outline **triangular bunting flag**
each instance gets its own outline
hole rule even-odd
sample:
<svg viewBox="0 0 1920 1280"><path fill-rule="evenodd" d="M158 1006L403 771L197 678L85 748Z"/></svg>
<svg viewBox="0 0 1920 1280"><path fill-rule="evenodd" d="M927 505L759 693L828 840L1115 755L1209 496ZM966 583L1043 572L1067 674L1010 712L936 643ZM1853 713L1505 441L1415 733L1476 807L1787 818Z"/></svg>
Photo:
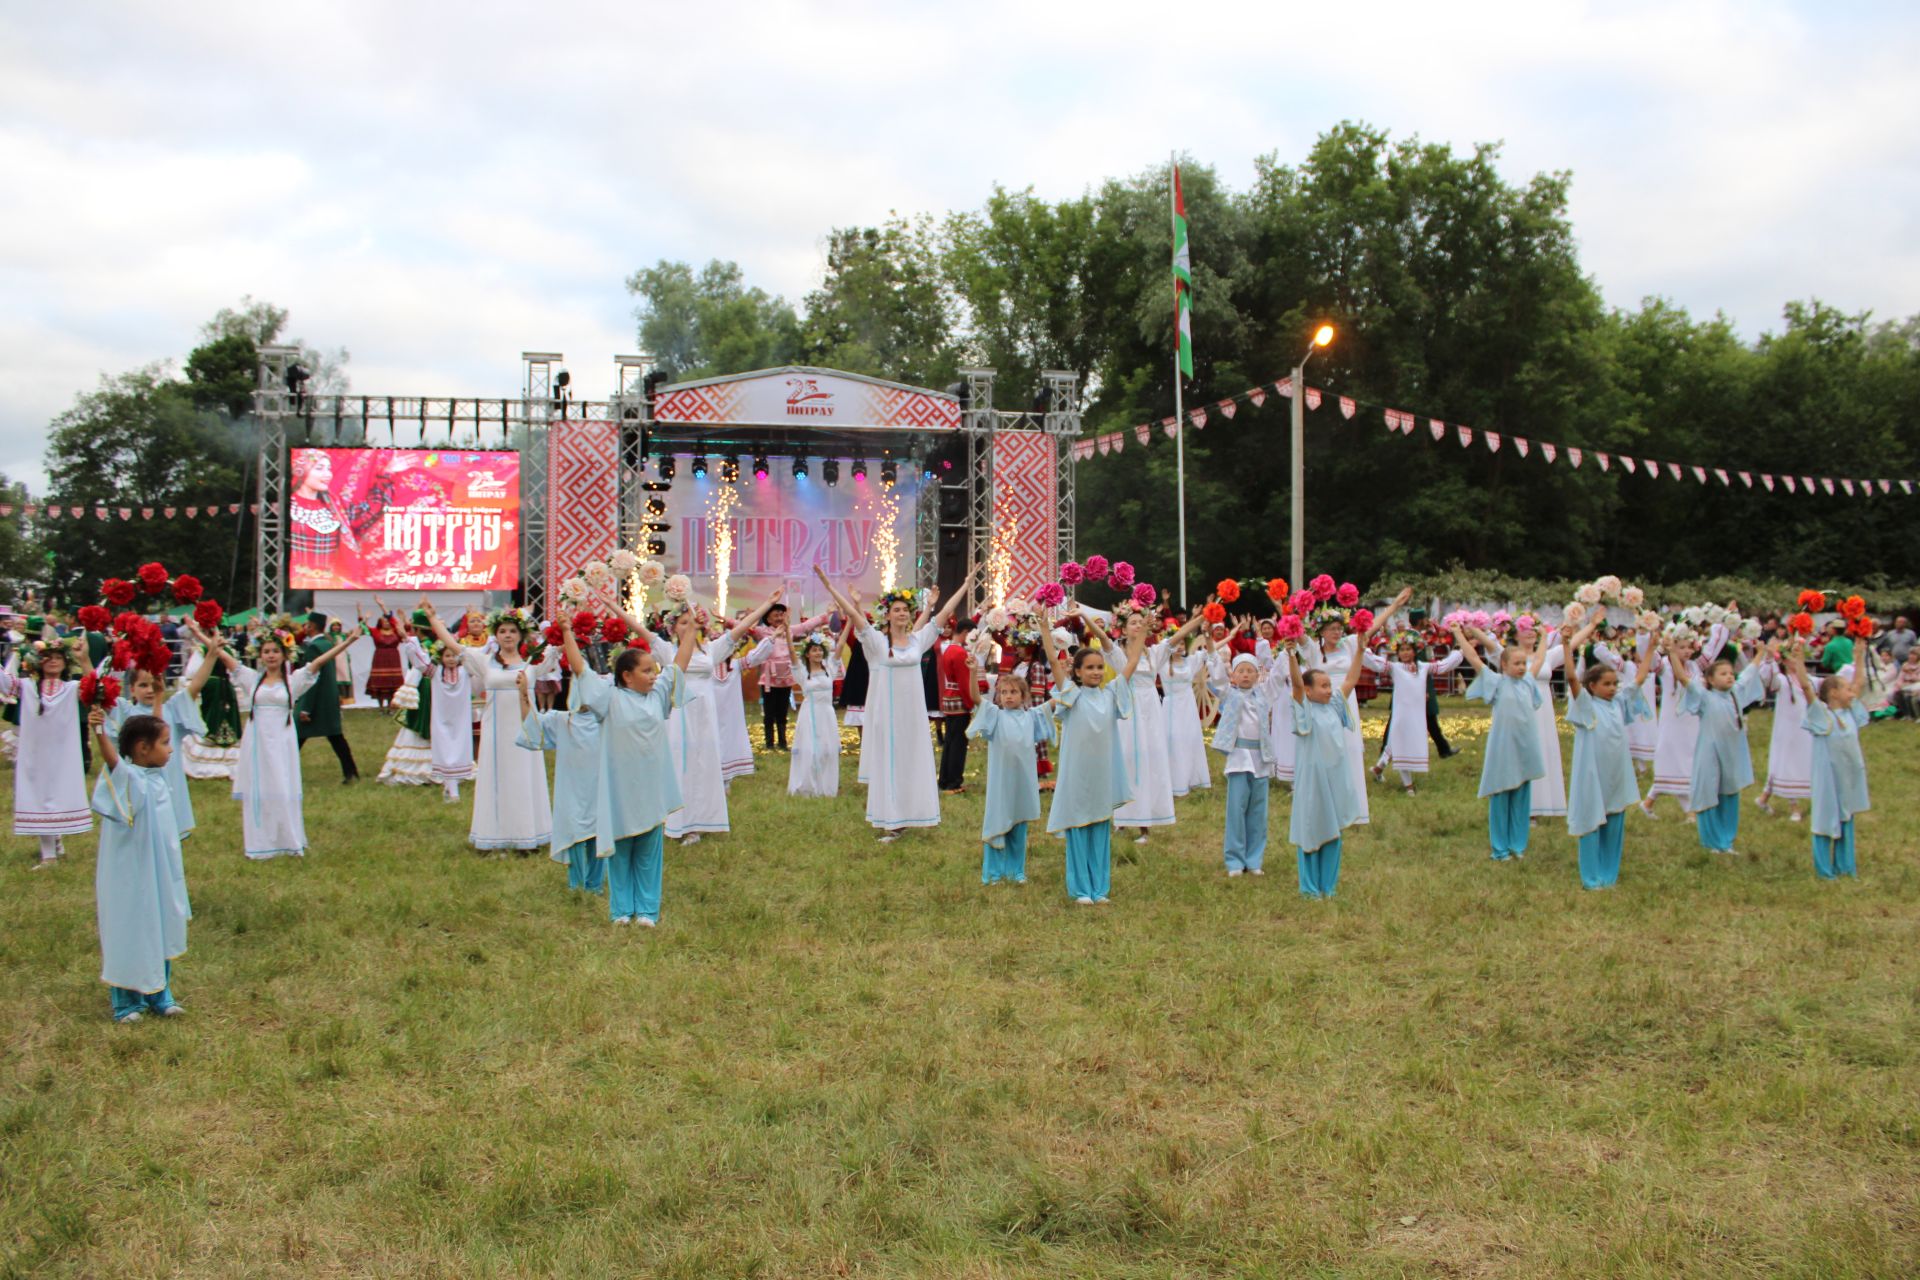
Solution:
<svg viewBox="0 0 1920 1280"><path fill-rule="evenodd" d="M1292 397L1292 390L1290 378L1279 380L1274 384L1276 392L1283 397Z"/></svg>
<svg viewBox="0 0 1920 1280"><path fill-rule="evenodd" d="M1808 492L1812 492L1815 487L1815 483L1813 478L1809 476L1800 477L1802 488Z"/></svg>
<svg viewBox="0 0 1920 1280"><path fill-rule="evenodd" d="M1579 447L1568 447L1568 453L1569 459L1573 467L1577 469L1581 466L1585 452ZM1602 454L1602 470L1606 469L1604 460L1606 455Z"/></svg>
<svg viewBox="0 0 1920 1280"><path fill-rule="evenodd" d="M1176 436L1180 429L1178 422L1174 418L1163 419L1161 425L1164 433L1170 438Z"/></svg>
<svg viewBox="0 0 1920 1280"><path fill-rule="evenodd" d="M1150 441L1150 426L1147 424L1140 424L1135 427L1134 431L1137 441L1143 446L1147 445Z"/></svg>
<svg viewBox="0 0 1920 1280"><path fill-rule="evenodd" d="M1438 442L1444 438L1446 427L1445 423L1437 419L1432 419L1429 424L1429 428L1434 440Z"/></svg>
<svg viewBox="0 0 1920 1280"><path fill-rule="evenodd" d="M1351 398L1342 396L1339 401L1340 411L1343 417L1350 420L1354 417L1357 410L1356 402Z"/></svg>
<svg viewBox="0 0 1920 1280"><path fill-rule="evenodd" d="M0 517L11 516L13 509L12 504L0 504Z"/></svg>
<svg viewBox="0 0 1920 1280"><path fill-rule="evenodd" d="M1797 493L1796 481L1795 476L1788 475L1783 477L1788 493Z"/></svg>
<svg viewBox="0 0 1920 1280"><path fill-rule="evenodd" d="M1697 465L1693 465L1691 469L1698 483L1705 484L1707 476L1706 469Z"/></svg>
<svg viewBox="0 0 1920 1280"><path fill-rule="evenodd" d="M1848 496L1854 496L1854 486L1852 480L1843 478L1840 483Z"/></svg>
<svg viewBox="0 0 1920 1280"><path fill-rule="evenodd" d="M258 515L259 511L259 504L256 502L248 504L250 514Z"/></svg>
<svg viewBox="0 0 1920 1280"><path fill-rule="evenodd" d="M1763 485L1768 492L1773 492L1775 487L1774 476L1768 473L1762 473L1761 478Z"/></svg>
<svg viewBox="0 0 1920 1280"><path fill-rule="evenodd" d="M1731 481L1727 471L1720 468L1714 468L1714 474L1723 486L1730 486Z"/></svg>
<svg viewBox="0 0 1920 1280"><path fill-rule="evenodd" d="M228 514L233 514L237 515L240 509L240 503L232 503L227 506Z"/></svg>
<svg viewBox="0 0 1920 1280"><path fill-rule="evenodd" d="M1308 386L1305 390L1305 402L1309 409L1317 410L1322 402L1322 393L1320 389Z"/></svg>
<svg viewBox="0 0 1920 1280"><path fill-rule="evenodd" d="M1237 407L1235 401L1231 399L1223 399L1216 407L1223 416L1230 420L1234 417Z"/></svg>
<svg viewBox="0 0 1920 1280"><path fill-rule="evenodd" d="M1679 464L1668 463L1667 467L1671 478L1676 481L1680 479L1682 475L1682 470Z"/></svg>
<svg viewBox="0 0 1920 1280"><path fill-rule="evenodd" d="M1605 452L1597 452L1596 456L1600 467L1604 473L1610 471L1611 455Z"/></svg>
<svg viewBox="0 0 1920 1280"><path fill-rule="evenodd" d="M1910 496L1913 492L1913 482L1910 480L1900 480L1900 484L1904 493Z"/></svg>
<svg viewBox="0 0 1920 1280"><path fill-rule="evenodd" d="M1742 471L1738 473L1742 481L1744 487L1751 489L1753 485L1752 472Z"/></svg>
<svg viewBox="0 0 1920 1280"><path fill-rule="evenodd" d="M1879 490L1882 494L1886 494L1890 492L1891 485L1888 480L1882 479L1878 481Z"/></svg>
<svg viewBox="0 0 1920 1280"><path fill-rule="evenodd" d="M154 513L154 509L150 507L143 507L141 510L142 520L151 520Z"/></svg>
<svg viewBox="0 0 1920 1280"><path fill-rule="evenodd" d="M1126 431L1112 433L1112 449L1115 454L1123 453Z"/></svg>
<svg viewBox="0 0 1920 1280"><path fill-rule="evenodd" d="M1473 436L1473 432L1469 427L1463 426L1458 426L1456 430L1459 442L1463 448L1468 447L1471 443Z"/></svg>
<svg viewBox="0 0 1920 1280"><path fill-rule="evenodd" d="M1501 446L1502 436L1499 432L1483 431L1482 436L1490 452L1498 452Z"/></svg>
<svg viewBox="0 0 1920 1280"><path fill-rule="evenodd" d="M116 514L121 521L127 521L131 519L132 509L123 507L116 509Z"/></svg>
<svg viewBox="0 0 1920 1280"><path fill-rule="evenodd" d="M107 507L96 507L94 510L96 520L104 522L109 518L109 513Z"/></svg>
<svg viewBox="0 0 1920 1280"><path fill-rule="evenodd" d="M1263 406L1266 395L1265 388L1261 386L1250 389L1246 394L1253 405L1257 408Z"/></svg>
<svg viewBox="0 0 1920 1280"><path fill-rule="evenodd" d="M1834 483L1832 479L1827 477L1822 477L1821 482L1826 493L1831 496L1834 492Z"/></svg>
<svg viewBox="0 0 1920 1280"><path fill-rule="evenodd" d="M1526 438L1520 437L1514 437L1513 442L1516 450L1523 459L1529 455L1529 442Z"/></svg>
<svg viewBox="0 0 1920 1280"><path fill-rule="evenodd" d="M199 510L198 506L190 506L185 508L185 512L188 518L196 518Z"/></svg>
<svg viewBox="0 0 1920 1280"><path fill-rule="evenodd" d="M1625 468L1629 474L1637 474L1637 469L1635 461L1632 457L1623 455L1621 460ZM1604 465L1605 455L1601 455Z"/></svg>
<svg viewBox="0 0 1920 1280"><path fill-rule="evenodd" d="M1383 410L1383 420L1387 429L1391 432L1397 431L1399 424L1399 411L1390 408Z"/></svg>
<svg viewBox="0 0 1920 1280"><path fill-rule="evenodd" d="M1540 447L1547 462L1552 463L1556 461L1557 455L1557 445L1551 442L1541 442Z"/></svg>
<svg viewBox="0 0 1920 1280"><path fill-rule="evenodd" d="M1189 412L1189 418L1197 429L1204 429L1207 419L1207 414L1204 407L1197 407ZM1171 436L1174 432L1170 429L1167 433Z"/></svg>
<svg viewBox="0 0 1920 1280"><path fill-rule="evenodd" d="M1097 438L1096 443L1099 453L1104 456L1109 453L1111 446L1111 435L1103 435Z"/></svg>
<svg viewBox="0 0 1920 1280"><path fill-rule="evenodd" d="M171 519L176 515L177 508L173 507L167 507L163 509L163 513L166 518Z"/></svg>

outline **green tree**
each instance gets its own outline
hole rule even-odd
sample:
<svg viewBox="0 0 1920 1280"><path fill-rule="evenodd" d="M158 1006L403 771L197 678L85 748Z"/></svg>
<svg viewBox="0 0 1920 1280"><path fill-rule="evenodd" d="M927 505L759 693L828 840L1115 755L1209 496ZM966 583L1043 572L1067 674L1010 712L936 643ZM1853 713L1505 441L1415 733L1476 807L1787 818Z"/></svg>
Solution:
<svg viewBox="0 0 1920 1280"><path fill-rule="evenodd" d="M662 260L651 268L640 269L627 279L626 288L642 300L636 309L639 343L674 381L682 381L795 363L801 340L798 319L786 300L745 284L742 270L733 262L710 261L697 275L688 263Z"/></svg>
<svg viewBox="0 0 1920 1280"><path fill-rule="evenodd" d="M837 228L829 237L827 271L821 287L807 296L802 334L802 358L810 364L920 385L946 385L960 365L960 353L954 341L953 302L943 280L939 249L930 218L909 222L896 217L880 228Z"/></svg>

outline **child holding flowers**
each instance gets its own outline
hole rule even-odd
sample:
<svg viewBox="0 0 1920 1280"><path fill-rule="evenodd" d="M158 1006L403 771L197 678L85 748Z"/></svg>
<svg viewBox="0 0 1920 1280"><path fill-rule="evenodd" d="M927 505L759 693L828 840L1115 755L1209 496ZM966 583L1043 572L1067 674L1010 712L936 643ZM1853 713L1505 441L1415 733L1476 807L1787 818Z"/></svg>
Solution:
<svg viewBox="0 0 1920 1280"><path fill-rule="evenodd" d="M1462 649L1477 675L1467 691L1467 698L1489 703L1492 713L1478 795L1488 801L1488 828L1493 861L1523 858L1529 844L1531 782L1545 773L1534 717L1541 697L1535 677L1546 651L1544 646L1535 646L1530 659L1518 646L1509 645L1495 658L1499 668L1490 667L1462 631L1455 629L1456 648Z"/></svg>
<svg viewBox="0 0 1920 1280"><path fill-rule="evenodd" d="M1857 664L1853 677L1832 676L1820 685L1817 694L1798 651L1789 660L1789 669L1808 706L1802 728L1812 737L1812 855L1816 876L1825 880L1856 876L1854 817L1870 807L1864 762L1858 734L1868 721L1868 714L1858 698L1865 686L1864 663Z"/></svg>
<svg viewBox="0 0 1920 1280"><path fill-rule="evenodd" d="M1346 732L1350 768L1346 771L1355 789L1355 825L1367 825L1369 818L1363 739L1357 698L1350 692L1353 684L1345 678L1359 668L1360 647L1348 626L1363 627L1373 619L1366 611L1352 612L1358 602L1358 589L1351 583L1336 584L1330 575L1321 574L1293 598L1294 613L1305 620L1301 651L1309 667L1323 669L1332 684L1348 689Z"/></svg>

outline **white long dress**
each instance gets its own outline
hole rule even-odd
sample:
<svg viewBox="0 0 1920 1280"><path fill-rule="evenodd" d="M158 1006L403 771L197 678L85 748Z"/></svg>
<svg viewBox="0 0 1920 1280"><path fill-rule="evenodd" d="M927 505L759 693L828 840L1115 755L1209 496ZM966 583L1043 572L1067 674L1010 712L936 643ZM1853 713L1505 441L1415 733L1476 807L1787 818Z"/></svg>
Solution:
<svg viewBox="0 0 1920 1280"><path fill-rule="evenodd" d="M1294 731L1292 698L1288 694L1271 700L1269 715L1269 735L1273 753L1270 777L1290 786L1294 782L1296 750L1299 737ZM1271 676L1275 661L1287 661L1287 652L1283 649L1276 653L1270 641L1262 639L1256 641L1254 655L1259 664L1260 676L1263 681ZM1227 661L1216 659L1216 684L1224 689L1229 683L1230 668ZM1290 675L1283 670L1282 681L1290 681Z"/></svg>
<svg viewBox="0 0 1920 1280"><path fill-rule="evenodd" d="M1773 796L1791 800L1812 798L1812 735L1802 730L1808 705L1797 683L1770 664L1762 668L1762 678L1776 695L1769 745L1765 791ZM1813 679L1817 692L1819 680Z"/></svg>
<svg viewBox="0 0 1920 1280"><path fill-rule="evenodd" d="M1406 663L1369 653L1362 657L1369 671L1389 676L1391 691L1391 718L1379 765L1409 774L1429 772L1430 762L1426 715L1426 700L1433 676L1451 672L1464 661L1465 651L1456 650L1438 661L1419 661L1410 667Z"/></svg>
<svg viewBox="0 0 1920 1280"><path fill-rule="evenodd" d="M669 750L681 792L683 806L667 814L666 835L677 840L693 834L722 833L730 830L727 796L721 767L720 742L713 676L713 648L720 642L708 641L695 646L679 685L668 723ZM661 637L649 635L650 646L663 666L675 662L678 648Z"/></svg>
<svg viewBox="0 0 1920 1280"><path fill-rule="evenodd" d="M50 694L42 681L0 673L0 691L19 699L20 717L14 791L14 834L23 836L47 837L88 832L92 829L92 811L87 792L81 745L81 726L77 681L56 681Z"/></svg>
<svg viewBox="0 0 1920 1280"><path fill-rule="evenodd" d="M1164 671L1164 711L1168 729L1170 773L1174 798L1183 798L1194 790L1211 788L1208 756L1195 690L1195 681L1206 679L1206 660L1201 651L1195 649L1168 659Z"/></svg>
<svg viewBox="0 0 1920 1280"><path fill-rule="evenodd" d="M450 677L444 664L437 665L426 679L430 684L429 732L430 776L435 783L458 782L474 777L476 772L471 726L473 713L473 676L464 661ZM550 669L550 664L541 663L541 669Z"/></svg>
<svg viewBox="0 0 1920 1280"><path fill-rule="evenodd" d="M1636 717L1627 725L1626 736L1631 758L1637 763L1652 763L1655 758L1658 740L1658 681L1641 685L1641 694L1652 714ZM1631 672L1652 641L1650 637L1643 637L1638 648L1627 656L1605 642L1594 644L1593 653L1597 659L1615 671L1624 683L1631 680Z"/></svg>
<svg viewBox="0 0 1920 1280"><path fill-rule="evenodd" d="M922 656L938 639L938 628L931 622L910 635L903 646L891 646L888 637L864 622L856 634L870 668L868 693L865 702L862 752L863 770L868 786L866 817L872 826L885 830L936 826L940 817L934 758L920 664Z"/></svg>
<svg viewBox="0 0 1920 1280"><path fill-rule="evenodd" d="M551 647L542 662L532 667L517 657L506 666L495 660L497 655L472 648L461 648L460 658L471 680L485 690L480 749L477 763L469 843L479 850L532 850L547 845L551 839L552 817L544 754L521 749L516 743L521 726L518 677L523 670L535 681L558 660L558 649ZM436 686L434 712L439 712L439 690Z"/></svg>
<svg viewBox="0 0 1920 1280"><path fill-rule="evenodd" d="M384 759L377 780L386 785L427 785L433 781L430 743L402 722ZM428 660L415 639L409 636L398 647L398 654L403 666L403 689L395 694L394 705L404 711L417 708L418 691Z"/></svg>
<svg viewBox="0 0 1920 1280"><path fill-rule="evenodd" d="M248 859L265 860L280 856L304 856L307 846L303 814L303 788L297 737L296 704L318 679L306 666L291 668L287 680L264 681L256 669L236 665L229 673L238 695L243 691L251 709L238 747L240 755L234 770L231 794L243 807L243 848Z"/></svg>
<svg viewBox="0 0 1920 1280"><path fill-rule="evenodd" d="M1646 802L1661 794L1677 796L1685 806L1692 793L1692 768L1701 720L1699 716L1683 713L1684 693L1676 684L1669 659L1661 657L1658 682L1660 696L1653 784L1646 793ZM1724 647L1728 634L1724 626L1714 626L1698 658L1689 661L1689 675L1694 680L1700 679L1705 668Z"/></svg>
<svg viewBox="0 0 1920 1280"><path fill-rule="evenodd" d="M1175 822L1174 800L1166 710L1155 682L1167 659L1168 643L1163 640L1145 648L1129 682L1133 716L1120 727L1118 735L1130 799L1113 813L1114 826L1147 827L1171 825ZM1109 654L1116 670L1124 670L1127 659L1124 649L1116 648Z"/></svg>
<svg viewBox="0 0 1920 1280"><path fill-rule="evenodd" d="M746 724L740 662L729 660L715 664L711 682L714 694L722 777L726 783L755 771L754 758Z"/></svg>
<svg viewBox="0 0 1920 1280"><path fill-rule="evenodd" d="M838 788L840 744L839 728L832 702L832 691L836 664L831 659L822 671L799 676L797 686L805 699L798 709L790 757L788 791L790 795L824 797L837 796Z"/></svg>
<svg viewBox="0 0 1920 1280"><path fill-rule="evenodd" d="M1370 813L1366 785L1367 774L1364 759L1364 742L1357 696L1350 693L1347 698L1348 718L1346 732L1350 779L1356 795L1357 816L1351 825L1368 825ZM1325 670L1336 690L1342 685L1357 658L1358 638L1349 634L1343 637L1331 653L1323 652L1317 639L1310 638L1300 641L1300 650L1308 667ZM1288 737L1293 736L1290 726Z"/></svg>

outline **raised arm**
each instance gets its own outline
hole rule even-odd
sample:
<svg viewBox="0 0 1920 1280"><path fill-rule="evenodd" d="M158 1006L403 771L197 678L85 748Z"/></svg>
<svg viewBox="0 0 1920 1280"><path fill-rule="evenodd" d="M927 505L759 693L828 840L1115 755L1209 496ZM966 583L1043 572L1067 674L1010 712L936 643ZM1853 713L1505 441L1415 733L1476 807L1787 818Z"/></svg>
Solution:
<svg viewBox="0 0 1920 1280"><path fill-rule="evenodd" d="M934 625L943 628L952 615L960 599L970 588L978 572L978 565L971 567L961 582L944 602L931 620Z"/></svg>
<svg viewBox="0 0 1920 1280"><path fill-rule="evenodd" d="M520 719L524 722L532 712L533 704L530 691L530 685L527 674L524 668L516 673L516 686L518 691L520 714Z"/></svg>
<svg viewBox="0 0 1920 1280"><path fill-rule="evenodd" d="M1187 638L1201 627L1204 623L1204 618L1200 611L1194 610L1190 619L1168 638L1170 648L1178 650Z"/></svg>
<svg viewBox="0 0 1920 1280"><path fill-rule="evenodd" d="M674 638L677 645L673 661L675 666L683 673L687 670L699 637L698 617L689 609L682 612L674 621Z"/></svg>
<svg viewBox="0 0 1920 1280"><path fill-rule="evenodd" d="M1477 675L1485 670L1485 663L1479 651L1478 644L1470 642L1458 625L1451 628L1457 650L1465 655L1466 659L1474 669Z"/></svg>
<svg viewBox="0 0 1920 1280"><path fill-rule="evenodd" d="M578 644L571 621L563 619L559 624L562 635L562 646L564 658L571 672L576 676L584 675L588 668L588 664Z"/></svg>
<svg viewBox="0 0 1920 1280"><path fill-rule="evenodd" d="M758 625L770 608L781 601L785 588L778 588L759 607L729 630L723 637L725 651L730 653L746 633Z"/></svg>
<svg viewBox="0 0 1920 1280"><path fill-rule="evenodd" d="M90 710L88 717L88 724L94 738L94 746L106 769L110 771L116 768L121 760L114 743L104 731L106 711L97 705Z"/></svg>
<svg viewBox="0 0 1920 1280"><path fill-rule="evenodd" d="M1383 629L1390 620L1410 602L1414 589L1409 586L1404 588L1387 606L1376 615L1376 629ZM1361 648L1365 648L1364 643Z"/></svg>
<svg viewBox="0 0 1920 1280"><path fill-rule="evenodd" d="M359 633L355 632L343 632L341 640L330 649L305 665L304 670L317 675L320 669L343 653L354 641Z"/></svg>
<svg viewBox="0 0 1920 1280"><path fill-rule="evenodd" d="M814 568L816 577L846 618L852 623L856 618L858 611L846 596L842 595L828 579L822 566L816 564Z"/></svg>
<svg viewBox="0 0 1920 1280"><path fill-rule="evenodd" d="M423 601L422 606L434 635L444 644L451 645L457 645L458 641L440 619L436 609L430 601Z"/></svg>
<svg viewBox="0 0 1920 1280"><path fill-rule="evenodd" d="M1806 702L1811 705L1815 698L1815 691L1806 670L1804 656L1796 650L1787 657L1786 662L1789 675L1799 687Z"/></svg>
<svg viewBox="0 0 1920 1280"><path fill-rule="evenodd" d="M1040 630L1041 644L1056 686L1065 685L1068 681L1069 673L1063 659L1058 653L1050 627L1042 626Z"/></svg>
<svg viewBox="0 0 1920 1280"><path fill-rule="evenodd" d="M217 629L212 637L206 636L190 623L188 629L193 639L203 647L202 659L188 681L186 690L191 697L198 698L222 652L222 643Z"/></svg>
<svg viewBox="0 0 1920 1280"><path fill-rule="evenodd" d="M1381 626L1384 619L1391 616L1411 596L1411 588L1407 588L1385 612L1376 616L1372 622L1358 638L1356 653L1363 655L1367 654L1370 640ZM1355 662L1349 666L1340 695L1342 701L1353 692L1364 665L1360 662Z"/></svg>
<svg viewBox="0 0 1920 1280"><path fill-rule="evenodd" d="M1295 703L1303 703L1305 699L1305 683L1297 650L1290 648L1285 651L1285 659L1288 664L1291 677L1292 693Z"/></svg>
<svg viewBox="0 0 1920 1280"><path fill-rule="evenodd" d="M1678 643L1674 642L1667 647L1666 654L1667 661L1677 685L1684 687L1690 683L1692 676L1692 663L1684 658Z"/></svg>

